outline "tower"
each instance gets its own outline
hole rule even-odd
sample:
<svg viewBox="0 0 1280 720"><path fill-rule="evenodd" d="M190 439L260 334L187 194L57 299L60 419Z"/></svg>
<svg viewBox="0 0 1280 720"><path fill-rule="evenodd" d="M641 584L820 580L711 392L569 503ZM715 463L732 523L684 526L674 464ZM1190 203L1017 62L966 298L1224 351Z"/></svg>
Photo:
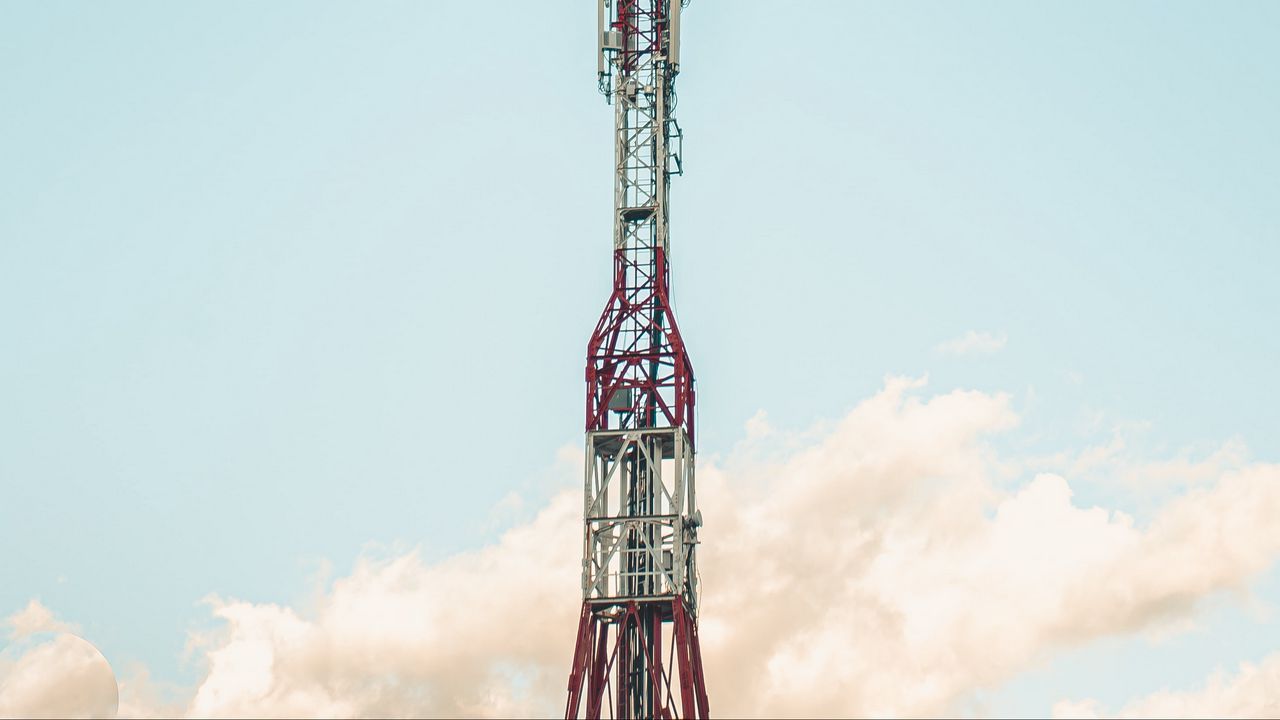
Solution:
<svg viewBox="0 0 1280 720"><path fill-rule="evenodd" d="M679 70L680 16L684 0L598 0L599 88L615 109L615 173L612 292L588 344L584 500L583 602L568 686L566 718L708 717L697 628L698 581L696 555L701 518L695 494L694 375L670 301L668 202L670 180L681 173L681 132L673 113L676 103L674 82Z"/></svg>

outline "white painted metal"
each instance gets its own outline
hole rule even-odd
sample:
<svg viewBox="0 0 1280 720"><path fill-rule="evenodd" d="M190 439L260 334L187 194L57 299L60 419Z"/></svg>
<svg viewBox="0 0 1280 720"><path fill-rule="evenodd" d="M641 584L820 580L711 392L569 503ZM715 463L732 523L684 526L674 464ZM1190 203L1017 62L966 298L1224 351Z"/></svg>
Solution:
<svg viewBox="0 0 1280 720"><path fill-rule="evenodd" d="M607 4L607 0L597 0L598 17L597 32L597 38L598 48L597 52L598 68L598 74L602 76L606 73L605 43L604 34L606 30Z"/></svg>
<svg viewBox="0 0 1280 720"><path fill-rule="evenodd" d="M682 2L672 1L670 5L670 22L667 41L668 43L668 58L671 65L678 71L680 60L680 30Z"/></svg>
<svg viewBox="0 0 1280 720"><path fill-rule="evenodd" d="M691 609L697 606L697 571L696 560L697 530L701 517L696 508L693 450L682 428L595 431L587 434L584 498L585 543L582 582L585 599L605 603L631 599L682 596Z"/></svg>
<svg viewBox="0 0 1280 720"><path fill-rule="evenodd" d="M639 32L630 36L628 44L633 48L657 36L659 51L624 54L609 48L607 41L602 40L602 56L607 56L607 70L601 72L601 88L615 106L615 247L640 250L657 246L668 249L667 206L668 125L675 98L672 82L678 70L676 60L669 55L679 47L671 38L678 35L678 27L654 27L646 24L647 20L640 20ZM676 0L664 0L670 3L670 10L677 19L681 3ZM634 65L628 69L623 62L624 57L630 57Z"/></svg>

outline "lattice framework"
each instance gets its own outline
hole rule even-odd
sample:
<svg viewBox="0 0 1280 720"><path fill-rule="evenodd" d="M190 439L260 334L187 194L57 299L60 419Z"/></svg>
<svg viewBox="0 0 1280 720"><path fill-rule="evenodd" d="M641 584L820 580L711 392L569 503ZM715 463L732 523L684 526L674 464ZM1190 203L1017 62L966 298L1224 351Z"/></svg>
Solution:
<svg viewBox="0 0 1280 720"><path fill-rule="evenodd" d="M696 554L701 515L695 502L694 372L671 305L668 209L670 179L682 173L681 132L673 113L676 102L674 80L678 73L680 0L598 0L601 22L600 87L615 108L615 173L612 292L588 343L584 491L583 605L570 679L565 717L708 717L708 707L697 630L698 580Z"/></svg>

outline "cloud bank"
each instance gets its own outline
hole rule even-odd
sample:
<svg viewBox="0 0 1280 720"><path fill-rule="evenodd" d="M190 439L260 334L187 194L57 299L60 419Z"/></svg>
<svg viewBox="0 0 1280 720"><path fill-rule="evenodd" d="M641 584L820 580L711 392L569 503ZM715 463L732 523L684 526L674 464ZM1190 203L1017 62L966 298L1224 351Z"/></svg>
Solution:
<svg viewBox="0 0 1280 720"><path fill-rule="evenodd" d="M895 378L836 423L799 434L776 433L761 415L750 422L747 437L724 459L702 457L698 481L703 514L701 633L713 712L723 716L944 715L971 710L975 691L995 687L1061 648L1112 635L1173 626L1193 616L1202 600L1222 591L1242 589L1280 554L1280 467L1215 456L1215 477L1196 483L1140 524L1124 513L1076 505L1069 480L996 453L989 441L1019 423L1006 395L959 391L924 397L921 381ZM190 641L208 670L180 708L190 716L546 716L561 713L579 596L581 490L574 486L553 498L531 521L515 526L489 547L428 564L415 554L362 559L352 573L321 589L308 610L229 599L209 600L221 630ZM1218 683L1225 693L1241 683L1276 702L1279 684L1263 682L1276 660ZM122 713L165 713L146 704L145 679L129 678ZM1068 714L1097 710L1085 701L1055 708ZM1173 707L1157 697L1133 712ZM1246 710L1272 705L1219 705Z"/></svg>
<svg viewBox="0 0 1280 720"><path fill-rule="evenodd" d="M1076 506L1066 478L1042 473L1004 490L1021 469L998 458L983 440L1017 422L1006 397L958 391L923 401L909 394L911 383L896 379L816 442L773 462L714 468L700 478L708 523L703 557L707 587L704 607L712 690L732 703L727 712L772 716L855 715L943 715L955 713L976 689L994 687L1057 648L1171 623L1193 614L1198 601L1217 591L1241 587L1280 555L1280 467L1261 465L1235 469L1165 505L1144 528L1124 513Z"/></svg>

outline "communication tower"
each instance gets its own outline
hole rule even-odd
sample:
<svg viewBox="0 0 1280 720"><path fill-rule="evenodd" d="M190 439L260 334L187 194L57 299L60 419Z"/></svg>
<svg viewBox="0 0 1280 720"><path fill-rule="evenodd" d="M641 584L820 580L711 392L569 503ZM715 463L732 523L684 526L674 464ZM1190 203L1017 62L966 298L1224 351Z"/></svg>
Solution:
<svg viewBox="0 0 1280 720"><path fill-rule="evenodd" d="M568 686L566 717L663 718L707 718L708 708L697 629L698 583L696 552L701 517L695 495L695 377L670 301L668 200L670 179L682 173L680 128L675 119L675 79L679 71L681 9L689 0L595 0L598 8L598 87L615 109L615 172L612 293L588 344L584 500L583 602Z"/></svg>

